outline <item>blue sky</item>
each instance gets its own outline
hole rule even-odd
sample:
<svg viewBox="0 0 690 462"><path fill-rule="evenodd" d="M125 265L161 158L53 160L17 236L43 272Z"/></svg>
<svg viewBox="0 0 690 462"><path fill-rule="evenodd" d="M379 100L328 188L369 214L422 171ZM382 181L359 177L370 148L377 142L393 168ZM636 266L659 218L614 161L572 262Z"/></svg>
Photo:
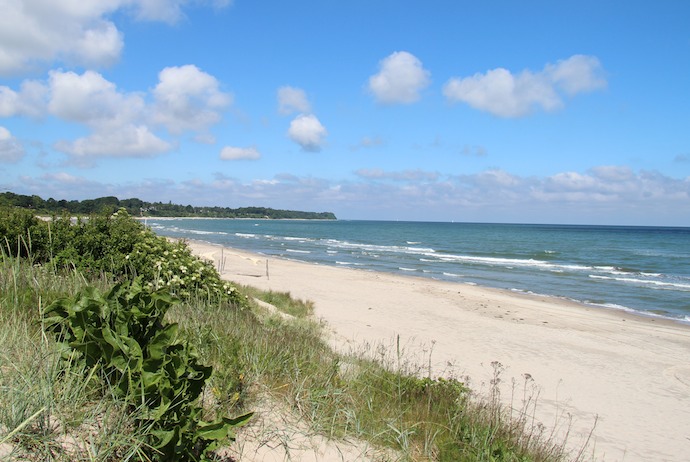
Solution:
<svg viewBox="0 0 690 462"><path fill-rule="evenodd" d="M690 3L682 1L496 1L492 2L355 0L346 1L184 0L0 0L0 186L0 190L64 199L88 199L107 195L195 205L250 206L333 212L342 219L365 219L656 225L690 225Z"/></svg>

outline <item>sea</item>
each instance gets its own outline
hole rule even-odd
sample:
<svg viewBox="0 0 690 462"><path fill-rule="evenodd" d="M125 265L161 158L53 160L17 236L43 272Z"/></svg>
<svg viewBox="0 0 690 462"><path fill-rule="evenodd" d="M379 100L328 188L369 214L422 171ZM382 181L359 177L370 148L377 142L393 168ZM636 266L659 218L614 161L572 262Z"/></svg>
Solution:
<svg viewBox="0 0 690 462"><path fill-rule="evenodd" d="M690 323L690 228L680 227L596 226L570 225L462 223L338 220L170 219L147 218L145 224L159 235L198 240L275 257L317 264L413 276L502 289L541 296L562 298L605 309L625 310L649 316L667 318L683 323Z"/></svg>

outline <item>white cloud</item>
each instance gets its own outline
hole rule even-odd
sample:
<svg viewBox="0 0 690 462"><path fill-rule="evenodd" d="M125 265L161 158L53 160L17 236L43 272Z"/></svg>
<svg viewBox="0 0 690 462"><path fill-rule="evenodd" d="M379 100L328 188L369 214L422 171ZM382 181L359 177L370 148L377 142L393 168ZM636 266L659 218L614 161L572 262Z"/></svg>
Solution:
<svg viewBox="0 0 690 462"><path fill-rule="evenodd" d="M103 66L107 66L112 64L118 60L122 49L124 45L123 36L111 22L107 21L96 21L92 27L84 31L81 36L74 41L71 48L67 51L69 60L75 60L88 65Z"/></svg>
<svg viewBox="0 0 690 462"><path fill-rule="evenodd" d="M395 172L385 171L381 169L359 169L354 173L359 177L367 179L400 181L413 182L433 182L438 180L439 176L438 172L432 172L424 171L420 169Z"/></svg>
<svg viewBox="0 0 690 462"><path fill-rule="evenodd" d="M3 13L0 17L0 74L14 74L30 69L38 63L59 60L87 66L101 66L110 64L119 57L123 46L122 34L104 17L118 9L122 2L118 1L71 1L27 0L25 1L4 1L2 7Z"/></svg>
<svg viewBox="0 0 690 462"><path fill-rule="evenodd" d="M544 191L560 193L567 191L580 191L580 192L596 190L598 185L598 183L595 178L589 175L576 172L562 172L554 175L546 179Z"/></svg>
<svg viewBox="0 0 690 462"><path fill-rule="evenodd" d="M48 106L49 112L61 119L85 124L94 127L116 127L125 125L142 118L144 113L145 103L142 97L137 94L126 94L118 91L116 85L102 77L99 73L92 71L87 71L80 75L73 72L51 71L49 75L50 100Z"/></svg>
<svg viewBox="0 0 690 462"><path fill-rule="evenodd" d="M320 151L324 144L327 131L316 116L311 113L311 106L305 92L301 89L288 86L284 86L279 88L277 93L279 114L287 115L296 112L301 112L291 122L288 131L288 135L290 139L301 146L303 150L307 151L316 152Z"/></svg>
<svg viewBox="0 0 690 462"><path fill-rule="evenodd" d="M85 178L72 175L65 172L57 172L53 173L48 173L42 176L42 179L53 182L68 185L76 185L83 184L88 182Z"/></svg>
<svg viewBox="0 0 690 462"><path fill-rule="evenodd" d="M53 145L55 149L67 154L79 165L89 165L95 157L151 157L169 151L172 145L158 137L146 123L149 111L142 95L134 93L125 93L118 90L115 84L107 80L101 74L90 70L78 75L74 72L50 71L48 85L50 91L48 109L51 114L63 120L83 124L93 129L90 135L72 141L60 140Z"/></svg>
<svg viewBox="0 0 690 462"><path fill-rule="evenodd" d="M565 60L560 60L555 64L547 64L545 68L544 72L554 84L560 88L570 96L605 88L607 84L601 64L595 56L575 55Z"/></svg>
<svg viewBox="0 0 690 462"><path fill-rule="evenodd" d="M62 120L84 125L91 130L91 134L73 141L61 140L54 144L55 148L73 157L82 164L89 157L144 157L156 155L170 150L173 146L154 133L155 124L167 128L170 133L177 135L187 131L195 131L193 139L199 142L213 144L215 139L209 131L210 126L220 120L222 110L230 104L233 98L220 90L218 80L192 65L165 68L161 71L159 83L153 90L154 103L147 103L146 94L120 91L115 84L109 81L96 71L89 70L80 74L69 71L50 71L46 82L28 80L23 82L19 91L0 85L0 117L28 116L39 117L49 114Z"/></svg>
<svg viewBox="0 0 690 462"><path fill-rule="evenodd" d="M117 90L116 85L104 78L99 72L87 71L81 74L59 71L50 71L47 82L28 80L22 81L19 92L5 86L0 86L0 117L27 116L37 118L43 117L49 113L64 120L86 124L90 126L109 125L131 121L143 117L145 106L143 96L135 93L126 94Z"/></svg>
<svg viewBox="0 0 690 462"><path fill-rule="evenodd" d="M279 87L277 94L278 102L278 110L280 114L287 115L291 114L295 112L302 113L311 113L311 106L304 90L297 88L288 86Z"/></svg>
<svg viewBox="0 0 690 462"><path fill-rule="evenodd" d="M220 154L220 158L224 160L255 160L260 158L261 156L258 150L254 147L246 147L248 148L226 146L222 149Z"/></svg>
<svg viewBox="0 0 690 462"><path fill-rule="evenodd" d="M490 169L480 173L475 176L475 180L477 184L490 187L511 188L520 187L524 182L518 177L500 169Z"/></svg>
<svg viewBox="0 0 690 462"><path fill-rule="evenodd" d="M137 18L141 20L160 21L173 24L185 17L182 8L185 4L193 3L194 4L207 4L216 9L224 8L232 4L233 0L197 0L193 2L189 0L136 0L134 1L122 0L123 2L132 3Z"/></svg>
<svg viewBox="0 0 690 462"><path fill-rule="evenodd" d="M0 126L0 161L12 163L18 161L25 156L25 152L24 148L22 145L5 127Z"/></svg>
<svg viewBox="0 0 690 462"><path fill-rule="evenodd" d="M430 85L430 72L424 69L420 60L408 52L400 51L391 54L379 63L379 72L369 78L368 87L378 102L387 104L404 103L412 103L418 101L420 97L420 91Z"/></svg>
<svg viewBox="0 0 690 462"><path fill-rule="evenodd" d="M0 75L17 74L51 62L61 62L89 67L107 66L118 60L124 46L124 36L109 18L118 11L131 12L138 20L159 21L173 24L184 17L182 7L192 2L185 0L4 0L0 9ZM196 0L194 4L208 4L216 8L222 8L231 4L231 0Z"/></svg>
<svg viewBox="0 0 690 462"><path fill-rule="evenodd" d="M626 182L634 179L634 172L628 166L598 166L590 169L590 172L598 178L605 181L620 182Z"/></svg>
<svg viewBox="0 0 690 462"><path fill-rule="evenodd" d="M220 91L218 82L216 78L202 71L192 64L178 67L168 67L159 72L159 82L153 92L156 101L154 120L165 127L173 134L179 134L188 130L203 131L219 121L221 117L220 111L228 107L232 102L232 95Z"/></svg>
<svg viewBox="0 0 690 462"><path fill-rule="evenodd" d="M151 157L169 151L173 146L155 135L145 126L126 125L115 130L98 131L86 137L80 138L74 141L59 141L53 146L58 150L72 156L74 161L88 163L91 158L98 157Z"/></svg>
<svg viewBox="0 0 690 462"><path fill-rule="evenodd" d="M122 184L99 183L65 173L37 177L21 176L15 184L7 184L5 188L19 193L69 199L115 195L119 197L139 197L146 200L162 200L195 205L245 206L254 205L288 209L333 211L341 218L456 220L468 221L662 225L690 226L690 178L674 178L655 172L636 172L622 166L602 166L583 172L561 172L548 177L525 177L495 169L468 175L447 176L425 171L401 171L368 170L355 181L336 180L281 174L270 178L242 181L217 173L208 181L197 179L181 182L153 177ZM373 181L377 178L410 178L402 183L391 181Z"/></svg>
<svg viewBox="0 0 690 462"><path fill-rule="evenodd" d="M453 102L464 102L475 108L503 117L517 117L525 115L531 112L534 106L539 106L548 111L562 107L562 102L552 86L547 79L540 75L525 71L515 76L505 69L500 68L489 71L485 74L475 74L474 76L462 79L451 79L444 87L444 95Z"/></svg>
<svg viewBox="0 0 690 462"><path fill-rule="evenodd" d="M137 3L138 5L135 12L137 18L141 20L161 21L172 24L181 19L183 15L181 7L185 0L139 0Z"/></svg>
<svg viewBox="0 0 690 462"><path fill-rule="evenodd" d="M48 87L39 81L27 80L21 83L20 91L17 92L6 86L0 86L0 117L26 116L39 118L45 115L48 93Z"/></svg>
<svg viewBox="0 0 690 462"><path fill-rule="evenodd" d="M541 72L533 73L527 69L516 75L503 68L489 70L484 74L478 73L473 76L464 78L452 78L444 85L443 93L450 102L463 102L474 108L502 117L518 117L527 115L539 108L545 111L552 111L563 107L562 93L569 96L604 88L606 85L601 64L596 57L579 55L575 55L567 59L559 61L555 64L547 64Z"/></svg>
<svg viewBox="0 0 690 462"><path fill-rule="evenodd" d="M321 150L325 142L325 138L328 132L315 115L306 115L302 114L293 119L290 125L288 132L289 137L306 151L316 152Z"/></svg>
<svg viewBox="0 0 690 462"><path fill-rule="evenodd" d="M377 218L451 219L462 216L464 220L563 222L582 223L682 224L686 226L690 224L685 217L690 215L690 178L684 179L672 178L656 172L635 172L624 166L599 166L584 172L562 172L546 177L528 177L516 175L500 169L491 169L474 174L445 176L426 171L387 171L379 169L362 169L354 173L361 179L353 183L341 183L341 190L355 212L361 214L368 209ZM377 197L375 203L367 203L366 197ZM393 181L405 181L401 185Z"/></svg>

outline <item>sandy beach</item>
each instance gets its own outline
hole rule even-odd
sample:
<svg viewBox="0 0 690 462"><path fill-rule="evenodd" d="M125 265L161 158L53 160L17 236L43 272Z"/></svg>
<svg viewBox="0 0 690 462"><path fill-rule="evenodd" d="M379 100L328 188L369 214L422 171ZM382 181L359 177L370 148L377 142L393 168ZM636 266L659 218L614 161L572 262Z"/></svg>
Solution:
<svg viewBox="0 0 690 462"><path fill-rule="evenodd" d="M435 374L449 374L467 379L475 392L487 391L497 362L501 364L502 399L517 408L521 406L525 376L530 377L528 388L537 399L536 419L548 428L561 433L569 431L568 446L577 451L592 433L587 452L594 460L615 461L670 461L689 460L690 446L690 326L657 318L637 316L626 312L585 306L553 298L533 296L463 284L310 264L273 258L199 242L189 242L195 254L215 261L225 279L266 290L289 292L295 297L314 301L316 316L326 322L335 348L357 351L382 345L392 347L398 339L411 359L430 365Z"/></svg>

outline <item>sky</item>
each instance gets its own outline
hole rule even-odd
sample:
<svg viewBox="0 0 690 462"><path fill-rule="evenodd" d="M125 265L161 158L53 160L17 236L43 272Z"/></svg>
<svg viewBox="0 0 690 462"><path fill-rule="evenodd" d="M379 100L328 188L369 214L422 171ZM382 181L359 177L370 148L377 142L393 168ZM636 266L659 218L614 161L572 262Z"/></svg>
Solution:
<svg viewBox="0 0 690 462"><path fill-rule="evenodd" d="M112 196L199 206L245 207L252 206L334 213L341 219L690 226L690 2L675 0L590 1L334 0L0 0L0 190L70 201Z"/></svg>

